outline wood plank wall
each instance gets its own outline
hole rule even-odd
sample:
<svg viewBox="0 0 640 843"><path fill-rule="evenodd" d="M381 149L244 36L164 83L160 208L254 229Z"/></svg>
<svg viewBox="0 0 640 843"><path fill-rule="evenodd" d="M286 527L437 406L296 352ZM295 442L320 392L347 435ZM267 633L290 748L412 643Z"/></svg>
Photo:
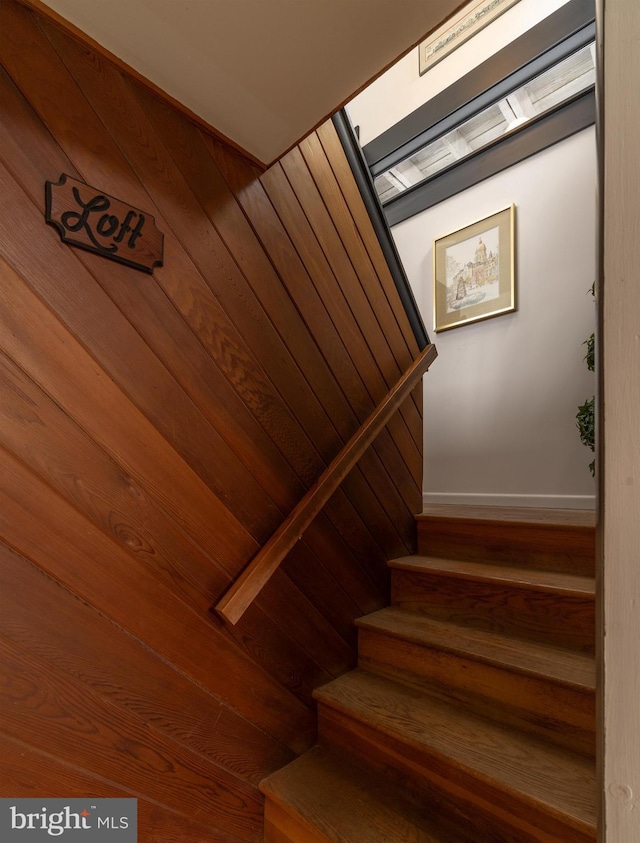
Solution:
<svg viewBox="0 0 640 843"><path fill-rule="evenodd" d="M385 559L414 549L414 514L420 507L422 425L419 389L403 407L236 628L225 628L208 610L417 354L417 348L332 125L325 125L264 174L61 29L14 0L2 0L0 163L0 525L1 773L3 796L134 796L139 799L140 841L255 841L262 837L262 802L256 783L315 742L311 689L350 668L355 660L352 618L380 607L388 599ZM66 173L154 215L165 240L165 264L151 276L65 244L44 219L44 183Z"/></svg>

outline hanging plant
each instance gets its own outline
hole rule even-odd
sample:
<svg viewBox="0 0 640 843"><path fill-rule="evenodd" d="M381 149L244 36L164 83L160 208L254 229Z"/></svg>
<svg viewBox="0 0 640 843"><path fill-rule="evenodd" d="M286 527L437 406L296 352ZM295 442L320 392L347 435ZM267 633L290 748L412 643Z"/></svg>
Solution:
<svg viewBox="0 0 640 843"><path fill-rule="evenodd" d="M585 401L579 408L576 416L577 426L582 444L590 448L591 452L595 451L595 395ZM587 346L587 350L584 358L587 364L588 371L595 372L595 334L593 333L583 344ZM588 465L592 476L595 476L595 459ZM590 290L592 296L595 296L595 281Z"/></svg>

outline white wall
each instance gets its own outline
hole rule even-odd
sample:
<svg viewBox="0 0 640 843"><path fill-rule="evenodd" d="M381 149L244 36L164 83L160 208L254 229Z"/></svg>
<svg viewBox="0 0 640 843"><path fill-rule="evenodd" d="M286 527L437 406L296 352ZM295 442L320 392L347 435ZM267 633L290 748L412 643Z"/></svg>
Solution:
<svg viewBox="0 0 640 843"><path fill-rule="evenodd" d="M587 469L593 454L580 443L575 421L578 405L595 393L594 375L586 370L583 342L595 327L596 310L589 292L596 270L596 165L595 130L590 128L392 228L394 238L428 330L440 353L425 379L425 411L424 484L425 502L588 508L595 506L595 484ZM433 241L512 204L516 204L516 276L518 312L433 334L432 271Z"/></svg>
<svg viewBox="0 0 640 843"><path fill-rule="evenodd" d="M565 4L569 0L521 0L490 24L435 65L423 77L418 74L418 49L413 50L350 102L347 107L352 123L360 127L360 143L366 144L456 81L486 59L497 52L513 40Z"/></svg>

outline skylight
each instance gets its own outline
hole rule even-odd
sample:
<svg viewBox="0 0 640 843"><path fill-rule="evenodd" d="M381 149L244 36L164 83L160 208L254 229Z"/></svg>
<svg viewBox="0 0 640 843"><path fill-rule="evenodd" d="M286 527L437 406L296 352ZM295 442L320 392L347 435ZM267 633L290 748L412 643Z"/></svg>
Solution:
<svg viewBox="0 0 640 843"><path fill-rule="evenodd" d="M590 44L577 51L548 70L533 78L500 100L487 107L376 177L374 181L377 193L383 205L399 194L465 159L478 150L518 130L540 116L593 87L595 83L595 44Z"/></svg>

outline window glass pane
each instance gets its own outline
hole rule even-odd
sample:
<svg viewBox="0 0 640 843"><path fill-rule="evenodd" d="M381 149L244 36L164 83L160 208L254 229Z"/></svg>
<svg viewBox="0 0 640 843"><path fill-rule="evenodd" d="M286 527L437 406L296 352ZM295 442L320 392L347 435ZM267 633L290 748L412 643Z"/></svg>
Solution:
<svg viewBox="0 0 640 843"><path fill-rule="evenodd" d="M516 131L536 117L594 86L595 82L595 48L593 44L585 47L469 119L377 177L374 182L379 198L383 204L414 185L418 184L463 160L471 154L508 134Z"/></svg>

